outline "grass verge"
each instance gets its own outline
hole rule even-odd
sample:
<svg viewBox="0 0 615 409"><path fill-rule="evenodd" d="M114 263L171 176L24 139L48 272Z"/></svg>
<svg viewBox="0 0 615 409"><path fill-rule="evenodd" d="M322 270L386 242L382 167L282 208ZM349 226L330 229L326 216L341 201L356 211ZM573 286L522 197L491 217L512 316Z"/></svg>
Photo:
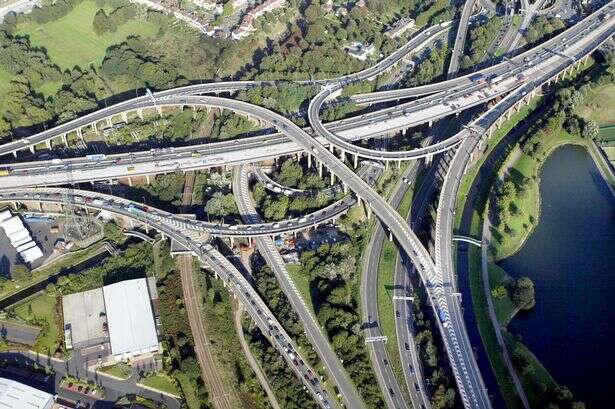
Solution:
<svg viewBox="0 0 615 409"><path fill-rule="evenodd" d="M132 373L132 368L130 365L123 363L118 363L111 366L105 367L100 369L100 373L101 372L123 379L127 379L131 377Z"/></svg>
<svg viewBox="0 0 615 409"><path fill-rule="evenodd" d="M57 20L43 24L39 24L33 21L24 23L17 27L17 33L29 36L33 46L45 48L51 59L63 69L69 69L77 65L84 68L93 63L97 66L101 63L108 47L114 44L119 44L129 36L134 35L146 37L153 36L158 32L159 27L152 23L137 19L131 20L119 26L115 32L110 32L99 36L94 32L92 23L95 14L100 8L95 2L87 0L79 4L65 16ZM107 7L107 11L112 10Z"/></svg>
<svg viewBox="0 0 615 409"><path fill-rule="evenodd" d="M144 385L148 387L162 391L171 394L178 396L181 395L172 379L167 375L163 373L156 373L145 378L141 379L140 384Z"/></svg>

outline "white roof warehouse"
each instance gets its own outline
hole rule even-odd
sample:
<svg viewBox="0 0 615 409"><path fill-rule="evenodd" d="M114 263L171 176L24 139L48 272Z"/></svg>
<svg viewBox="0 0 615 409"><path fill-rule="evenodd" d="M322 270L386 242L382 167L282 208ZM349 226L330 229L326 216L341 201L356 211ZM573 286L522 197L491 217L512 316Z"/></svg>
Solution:
<svg viewBox="0 0 615 409"><path fill-rule="evenodd" d="M26 408L31 409L49 409L53 407L54 403L53 397L52 395L16 381L4 378L0 378L0 408L17 409L22 409Z"/></svg>
<svg viewBox="0 0 615 409"><path fill-rule="evenodd" d="M117 357L128 357L150 352L157 352L159 347L156 328L146 278L123 281L103 287L104 298L108 324L111 349L112 354Z"/></svg>
<svg viewBox="0 0 615 409"><path fill-rule="evenodd" d="M149 289L146 278L123 281L97 289L62 297L67 348L84 348L109 342L111 353L116 359L128 359L135 356L147 353L156 353L160 351Z"/></svg>

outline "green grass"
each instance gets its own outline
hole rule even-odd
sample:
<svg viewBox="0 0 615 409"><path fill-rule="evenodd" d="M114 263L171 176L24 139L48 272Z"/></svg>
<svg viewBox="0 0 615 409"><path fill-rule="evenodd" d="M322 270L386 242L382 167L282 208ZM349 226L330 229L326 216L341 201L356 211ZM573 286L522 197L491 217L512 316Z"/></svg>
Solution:
<svg viewBox="0 0 615 409"><path fill-rule="evenodd" d="M509 293L508 296L501 299L493 299L494 307L498 321L502 325L506 326L516 311ZM489 280L490 288L493 289L501 285L502 286L506 287L510 285L512 278L507 274L505 270L500 267L496 264L491 262L488 264L489 276Z"/></svg>
<svg viewBox="0 0 615 409"><path fill-rule="evenodd" d="M615 162L615 146L611 147L604 147L602 148L610 162Z"/></svg>
<svg viewBox="0 0 615 409"><path fill-rule="evenodd" d="M123 363L119 363L114 365L106 367L100 369L100 371L113 376L123 379L127 379L131 377L132 373L132 368L130 365Z"/></svg>
<svg viewBox="0 0 615 409"><path fill-rule="evenodd" d="M600 137L604 140L608 142L612 142L615 141L615 126L606 126L608 127L604 127L600 128Z"/></svg>
<svg viewBox="0 0 615 409"><path fill-rule="evenodd" d="M478 328L490 363L496 377L497 382L504 399L509 409L517 409L523 407L507 369L497 342L495 331L491 323L488 313L487 299L483 290L483 283L481 271L481 255L480 250L471 245L468 250L470 269L469 279L471 291L474 312ZM481 231L482 218L479 214L475 212L472 221L473 230Z"/></svg>
<svg viewBox="0 0 615 409"><path fill-rule="evenodd" d="M415 20L416 25L420 27L425 25L429 22L430 18L441 11L446 8L450 5L450 0L436 0L433 5L423 12L418 15Z"/></svg>
<svg viewBox="0 0 615 409"><path fill-rule="evenodd" d="M508 257L517 252L523 245L539 221L540 205L540 193L539 188L540 170L545 160L556 148L565 144L578 144L587 147L587 141L572 135L561 129L557 131L544 132L539 150L533 157L523 154L512 166L511 173L527 178L526 186L528 193L514 199L513 203L520 211L515 215L509 217L508 224L516 233L511 235L494 228L494 235L500 235L501 241L493 239L490 248L495 260L500 260Z"/></svg>
<svg viewBox="0 0 615 409"><path fill-rule="evenodd" d="M8 72L0 68L0 114L3 110L3 97L6 92L8 89L10 80L12 79L12 75Z"/></svg>
<svg viewBox="0 0 615 409"><path fill-rule="evenodd" d="M174 376L179 383L179 387L183 393L181 395L185 398L186 406L190 409L201 409L201 402L199 401L197 392L194 386L190 380L187 375L179 371L174 372ZM159 383L159 380L153 380L154 384ZM156 387L155 385L150 387ZM148 384L144 382L144 384Z"/></svg>
<svg viewBox="0 0 615 409"><path fill-rule="evenodd" d="M25 300L14 307L15 314L20 318L24 320L32 323L32 320L40 320L42 325L36 325L42 327L41 331L34 347L35 350L48 354L53 354L59 345L60 339L60 335L59 331L61 318L56 313L56 296L44 292Z"/></svg>
<svg viewBox="0 0 615 409"><path fill-rule="evenodd" d="M531 351L524 345L515 339L511 333L504 332L504 339L511 355L516 350L521 352L525 359L532 368L531 373L523 372L520 367L516 369L519 376L529 402L532 408L539 408L546 407L549 403L548 396L538 385L544 385L550 390L556 388L558 384L543 365L542 365Z"/></svg>
<svg viewBox="0 0 615 409"><path fill-rule="evenodd" d="M579 115L587 119L592 119L602 127L615 125L615 83L611 83L596 87L590 91L586 98L584 103L577 110Z"/></svg>
<svg viewBox="0 0 615 409"><path fill-rule="evenodd" d="M2 287L0 290L0 300L5 298L24 288L44 280L50 276L58 272L62 269L76 265L92 257L105 249L98 243L87 248L70 253L66 256L52 263L48 266L33 271L29 278L22 280L12 280L4 282Z"/></svg>
<svg viewBox="0 0 615 409"><path fill-rule="evenodd" d="M106 49L111 45L120 43L131 35L139 35L145 37L154 36L158 31L158 26L152 23L138 19L132 20L118 27L117 31L99 36L94 33L92 26L93 17L99 8L93 1L86 1L79 4L67 15L55 21L43 24L32 22L24 23L18 26L17 33L29 36L33 47L44 47L51 59L63 69L71 68L76 65L85 68L91 63L98 65L102 62Z"/></svg>
<svg viewBox="0 0 615 409"><path fill-rule="evenodd" d="M178 396L180 395L176 385L170 377L163 373L156 373L141 380L140 384L168 393ZM185 381L180 381L183 388L185 383L189 383L186 377ZM183 379L184 375L183 374L179 377ZM194 407L189 404L189 407ZM194 394L190 395L194 397Z"/></svg>
<svg viewBox="0 0 615 409"><path fill-rule="evenodd" d="M48 97L54 95L62 86L63 85L61 81L51 81L43 84L35 89L37 92L41 93L46 97Z"/></svg>
<svg viewBox="0 0 615 409"><path fill-rule="evenodd" d="M304 273L302 269L302 265L299 263L295 264L287 264L286 267L292 281L294 283L302 298L311 312L315 313L314 305L313 305L311 293L310 288L310 283L311 279L309 275Z"/></svg>
<svg viewBox="0 0 615 409"><path fill-rule="evenodd" d="M458 228L460 224L463 213L462 209L464 208L466 198L477 174L484 161L505 136L534 110L542 98L536 98L531 101L529 105L523 107L516 113L511 116L511 119L503 123L499 130L494 132L492 136L487 143L487 148L485 152L481 157L468 171L461 181L458 192L458 210L455 214L454 227ZM476 234L481 235L482 231L479 230Z"/></svg>

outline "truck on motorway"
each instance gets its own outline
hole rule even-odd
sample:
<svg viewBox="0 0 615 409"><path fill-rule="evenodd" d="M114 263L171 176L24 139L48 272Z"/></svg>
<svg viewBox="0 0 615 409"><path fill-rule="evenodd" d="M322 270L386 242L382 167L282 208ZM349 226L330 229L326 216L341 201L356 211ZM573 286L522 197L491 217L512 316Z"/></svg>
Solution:
<svg viewBox="0 0 615 409"><path fill-rule="evenodd" d="M0 177L2 176L6 176L10 175L11 171L11 170L7 168L2 168L4 169L0 169Z"/></svg>
<svg viewBox="0 0 615 409"><path fill-rule="evenodd" d="M133 172L135 171L135 167L133 166L128 166L127 169L128 172Z"/></svg>
<svg viewBox="0 0 615 409"><path fill-rule="evenodd" d="M91 155L86 155L86 159L90 161L101 161L106 159L106 155L104 154L89 154Z"/></svg>

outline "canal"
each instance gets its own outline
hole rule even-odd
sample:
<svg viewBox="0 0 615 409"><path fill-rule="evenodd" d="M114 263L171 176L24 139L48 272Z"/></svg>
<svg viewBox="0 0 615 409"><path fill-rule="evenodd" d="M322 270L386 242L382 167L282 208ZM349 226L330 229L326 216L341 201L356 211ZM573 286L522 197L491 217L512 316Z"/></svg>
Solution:
<svg viewBox="0 0 615 409"><path fill-rule="evenodd" d="M615 363L615 324L615 216L615 202L589 154L583 147L567 145L557 149L546 161L543 167L540 187L541 209L539 224L518 253L499 262L513 277L528 276L534 281L536 292L536 306L532 311L516 316L508 327L511 332L522 336L523 341L551 373L559 384L569 386L576 399L585 401L590 408L607 408L613 404L610 394L615 386L615 378L612 374Z"/></svg>

